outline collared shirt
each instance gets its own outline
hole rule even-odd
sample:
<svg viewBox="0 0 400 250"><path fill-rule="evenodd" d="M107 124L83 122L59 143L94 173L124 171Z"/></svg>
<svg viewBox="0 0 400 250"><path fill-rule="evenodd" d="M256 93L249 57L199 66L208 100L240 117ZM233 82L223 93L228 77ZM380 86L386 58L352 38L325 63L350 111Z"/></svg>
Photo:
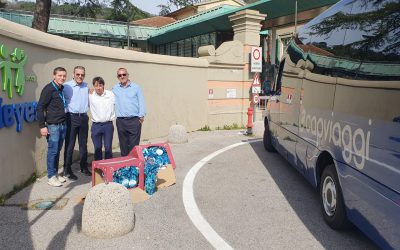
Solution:
<svg viewBox="0 0 400 250"><path fill-rule="evenodd" d="M125 88L120 82L114 86L112 90L115 95L116 99L115 109L117 117L131 117L135 116L140 117L144 117L146 114L146 110L144 97L141 89L136 83L129 82Z"/></svg>
<svg viewBox="0 0 400 250"><path fill-rule="evenodd" d="M74 79L70 81L66 82L64 85L64 90L65 96L68 106L68 112L73 113L87 113L88 109L88 90L89 92L88 86L86 82L82 82L79 86Z"/></svg>
<svg viewBox="0 0 400 250"><path fill-rule="evenodd" d="M103 95L98 95L95 91L91 94L89 94L89 102L90 110L92 118L91 117L92 122L106 122L111 121L115 119L115 96L112 91L106 90L105 89Z"/></svg>

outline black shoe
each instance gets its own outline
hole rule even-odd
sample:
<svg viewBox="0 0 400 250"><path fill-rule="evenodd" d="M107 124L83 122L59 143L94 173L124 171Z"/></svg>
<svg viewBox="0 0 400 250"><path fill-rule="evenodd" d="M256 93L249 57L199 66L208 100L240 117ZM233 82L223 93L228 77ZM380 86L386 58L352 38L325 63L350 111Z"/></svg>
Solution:
<svg viewBox="0 0 400 250"><path fill-rule="evenodd" d="M71 181L74 181L78 179L78 177L72 173L67 173L69 174L64 174L64 177Z"/></svg>
<svg viewBox="0 0 400 250"><path fill-rule="evenodd" d="M88 176L92 176L92 173L87 169L83 169L85 170L80 170L80 172L84 175Z"/></svg>

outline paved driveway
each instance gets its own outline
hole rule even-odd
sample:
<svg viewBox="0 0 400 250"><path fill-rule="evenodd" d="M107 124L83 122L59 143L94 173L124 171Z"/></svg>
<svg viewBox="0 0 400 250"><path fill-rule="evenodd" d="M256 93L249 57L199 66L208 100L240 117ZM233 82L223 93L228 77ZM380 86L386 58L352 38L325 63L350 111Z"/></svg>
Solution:
<svg viewBox="0 0 400 250"><path fill-rule="evenodd" d="M239 145L214 156L210 160L201 162L202 166L194 177L192 193L198 208L203 218L227 247L238 249L370 249L376 248L365 236L356 229L345 232L336 232L326 226L320 214L317 194L299 173L277 154L266 153L260 141ZM81 233L81 215L83 205L78 202L80 197L84 196L90 188L90 179L81 175L77 182L68 183L61 188L48 187L44 178L15 195L7 202L8 206L0 207L0 249L191 249L213 249L213 247L194 224L187 214L182 196L183 183L188 172L205 157L227 146L250 139L234 131L212 131L189 133L189 143L170 145L177 165L176 174L177 184L157 192L148 200L135 206L136 221L134 231L122 237L107 240L90 238ZM70 198L63 210L24 210L14 206L35 199L54 197ZM151 140L158 143L164 139Z"/></svg>

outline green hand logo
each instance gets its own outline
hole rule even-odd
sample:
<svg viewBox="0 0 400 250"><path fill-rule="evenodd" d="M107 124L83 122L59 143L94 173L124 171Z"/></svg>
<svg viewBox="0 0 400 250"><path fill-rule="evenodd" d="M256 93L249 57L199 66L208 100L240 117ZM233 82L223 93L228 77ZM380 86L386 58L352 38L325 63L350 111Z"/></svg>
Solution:
<svg viewBox="0 0 400 250"><path fill-rule="evenodd" d="M24 66L26 62L27 57L23 49L15 48L11 55L8 50L4 44L0 44L0 71L2 75L2 90L7 92L9 98L11 99L13 96L12 86L13 86L12 80L12 76L13 70L15 75L14 79L14 83L15 91L18 95L22 96L24 92L25 80Z"/></svg>

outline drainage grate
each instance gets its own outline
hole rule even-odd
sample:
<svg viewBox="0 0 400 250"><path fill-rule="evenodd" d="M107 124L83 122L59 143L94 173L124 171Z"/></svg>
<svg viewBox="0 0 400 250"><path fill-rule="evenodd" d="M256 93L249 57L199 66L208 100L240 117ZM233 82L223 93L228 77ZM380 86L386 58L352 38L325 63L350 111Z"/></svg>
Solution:
<svg viewBox="0 0 400 250"><path fill-rule="evenodd" d="M69 199L67 198L51 198L47 199L41 199L29 201L26 205L22 206L23 209L32 210L60 210L64 208L67 203Z"/></svg>

